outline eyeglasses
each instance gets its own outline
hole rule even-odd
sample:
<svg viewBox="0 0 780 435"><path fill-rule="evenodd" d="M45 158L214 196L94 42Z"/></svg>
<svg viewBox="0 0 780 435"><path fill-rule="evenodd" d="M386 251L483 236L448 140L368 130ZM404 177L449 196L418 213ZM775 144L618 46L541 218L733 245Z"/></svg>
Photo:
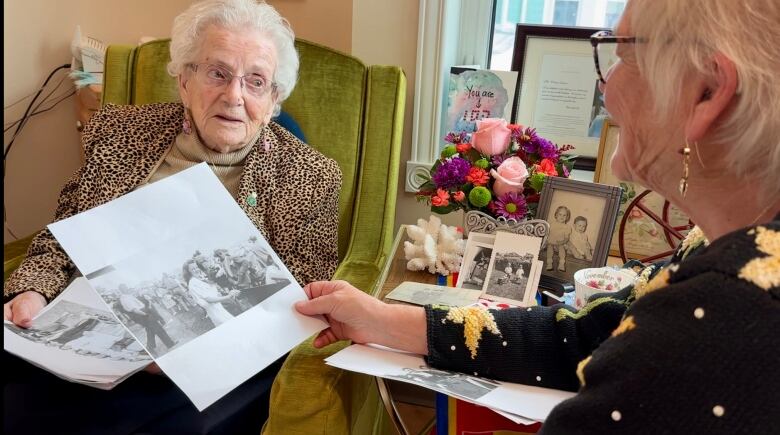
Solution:
<svg viewBox="0 0 780 435"><path fill-rule="evenodd" d="M278 85L274 82L268 81L264 76L255 73L242 76L238 76L226 68L218 65L206 63L198 64L187 64L197 75L201 79L202 83L210 87L217 88L230 84L234 78L239 80L241 87L247 91L251 96L259 98L264 96L272 90L276 91Z"/></svg>
<svg viewBox="0 0 780 435"><path fill-rule="evenodd" d="M639 40L635 37L615 36L611 30L605 30L594 33L590 37L590 41L593 48L593 53L596 70L599 79L603 84L607 84L600 67L604 66L606 71L612 65L617 57L616 51L617 45L610 45L621 43L635 43Z"/></svg>

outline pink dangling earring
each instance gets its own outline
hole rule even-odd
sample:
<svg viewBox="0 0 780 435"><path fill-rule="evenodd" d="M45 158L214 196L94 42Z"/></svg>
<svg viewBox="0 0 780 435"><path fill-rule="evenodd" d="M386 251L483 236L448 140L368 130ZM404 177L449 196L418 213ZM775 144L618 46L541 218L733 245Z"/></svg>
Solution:
<svg viewBox="0 0 780 435"><path fill-rule="evenodd" d="M269 138L268 137L264 137L263 141L263 145L265 152L269 152L271 150L272 146L272 145Z"/></svg>
<svg viewBox="0 0 780 435"><path fill-rule="evenodd" d="M191 125L189 118L185 112L185 114L184 119L182 125L182 129L184 133L188 135L192 134L192 130Z"/></svg>

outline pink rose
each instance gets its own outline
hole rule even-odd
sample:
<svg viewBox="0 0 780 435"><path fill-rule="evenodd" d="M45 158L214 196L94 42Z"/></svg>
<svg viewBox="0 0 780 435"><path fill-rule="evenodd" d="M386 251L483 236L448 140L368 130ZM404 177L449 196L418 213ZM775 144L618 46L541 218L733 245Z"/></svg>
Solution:
<svg viewBox="0 0 780 435"><path fill-rule="evenodd" d="M492 156L504 153L509 147L511 136L511 131L507 126L506 120L498 118L486 118L476 121L477 130L472 135L472 146L478 151L484 155Z"/></svg>
<svg viewBox="0 0 780 435"><path fill-rule="evenodd" d="M491 169L491 176L495 179L493 189L498 198L505 194L512 192L522 192L524 188L523 185L529 175L525 163L518 157L511 157L507 159L496 169Z"/></svg>

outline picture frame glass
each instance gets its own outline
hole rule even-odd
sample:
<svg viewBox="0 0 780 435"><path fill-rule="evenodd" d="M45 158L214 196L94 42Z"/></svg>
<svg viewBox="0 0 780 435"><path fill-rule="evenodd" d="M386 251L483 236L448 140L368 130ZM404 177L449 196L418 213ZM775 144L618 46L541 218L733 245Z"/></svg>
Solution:
<svg viewBox="0 0 780 435"><path fill-rule="evenodd" d="M569 282L573 282L573 276L576 271L584 268L593 267L595 242L599 239L600 224L604 218L605 208L607 201L605 197L598 198L575 192L556 190L550 202L549 213L545 218L550 224L550 231L547 244L540 252L540 258L544 263L544 274Z"/></svg>
<svg viewBox="0 0 780 435"><path fill-rule="evenodd" d="M607 116L593 58L593 49L588 39L589 35L601 29L582 28L578 29L546 26L518 25L517 29L513 67L521 71L515 122L520 124L534 126L539 134L557 143L574 145L576 154L585 159L595 160L598 152L603 123ZM607 66L615 60L611 58L606 61Z"/></svg>
<svg viewBox="0 0 780 435"><path fill-rule="evenodd" d="M609 254L615 256L621 256L619 242L621 237L620 224L625 219L622 234L624 254L627 258L642 259L670 251L676 247L677 241L666 234L662 225L653 219L638 207L628 208L632 201L647 189L636 183L621 180L611 172L611 160L617 148L619 141L620 127L608 120L604 123L596 169L594 176L594 182L621 187L622 191L616 224L612 237L609 249ZM689 217L677 207L668 203L658 193L650 192L641 201L642 205L656 215L666 219L669 224L685 234L690 223ZM628 210L629 216L624 216Z"/></svg>

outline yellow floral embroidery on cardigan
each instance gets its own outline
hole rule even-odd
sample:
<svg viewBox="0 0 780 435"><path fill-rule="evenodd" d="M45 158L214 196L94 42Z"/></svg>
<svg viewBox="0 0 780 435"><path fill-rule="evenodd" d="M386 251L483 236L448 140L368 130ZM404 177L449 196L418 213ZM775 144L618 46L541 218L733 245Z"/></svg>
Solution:
<svg viewBox="0 0 780 435"><path fill-rule="evenodd" d="M670 267L665 268L658 272L654 278L645 284L640 286L638 284L635 288L635 295L636 299L661 288L667 287L669 283L670 273Z"/></svg>
<svg viewBox="0 0 780 435"><path fill-rule="evenodd" d="M588 357L579 362L576 370L576 374L578 378L581 385L581 386L585 386L585 383L584 370L587 364L591 361L592 357L593 356L588 356Z"/></svg>
<svg viewBox="0 0 780 435"><path fill-rule="evenodd" d="M559 308L556 312L556 321L559 322L567 318L578 319L586 315L595 308L605 303L620 303L626 305L623 301L610 297L600 297L600 298L593 300L583 307L583 308L576 312L571 311L565 308Z"/></svg>
<svg viewBox="0 0 780 435"><path fill-rule="evenodd" d="M749 261L739 272L739 278L749 281L765 290L780 286L780 232L767 229L764 227L759 227L747 233L750 235L756 234L755 242L758 250L770 256L755 258Z"/></svg>
<svg viewBox="0 0 780 435"><path fill-rule="evenodd" d="M471 355L471 359L476 359L477 352L483 329L486 329L495 335L501 336L501 333L492 314L487 310L475 307L451 307L445 319L457 324L464 324L464 332L465 344L470 351Z"/></svg>
<svg viewBox="0 0 780 435"><path fill-rule="evenodd" d="M624 333L635 328L636 326L633 316L629 316L624 319L621 322L618 326L612 333L612 337L614 337Z"/></svg>
<svg viewBox="0 0 780 435"><path fill-rule="evenodd" d="M688 254L694 250L702 244L709 245L709 242L702 230L698 226L694 226L688 233L684 239L680 244L679 251L682 252L681 260L684 260L688 255Z"/></svg>

